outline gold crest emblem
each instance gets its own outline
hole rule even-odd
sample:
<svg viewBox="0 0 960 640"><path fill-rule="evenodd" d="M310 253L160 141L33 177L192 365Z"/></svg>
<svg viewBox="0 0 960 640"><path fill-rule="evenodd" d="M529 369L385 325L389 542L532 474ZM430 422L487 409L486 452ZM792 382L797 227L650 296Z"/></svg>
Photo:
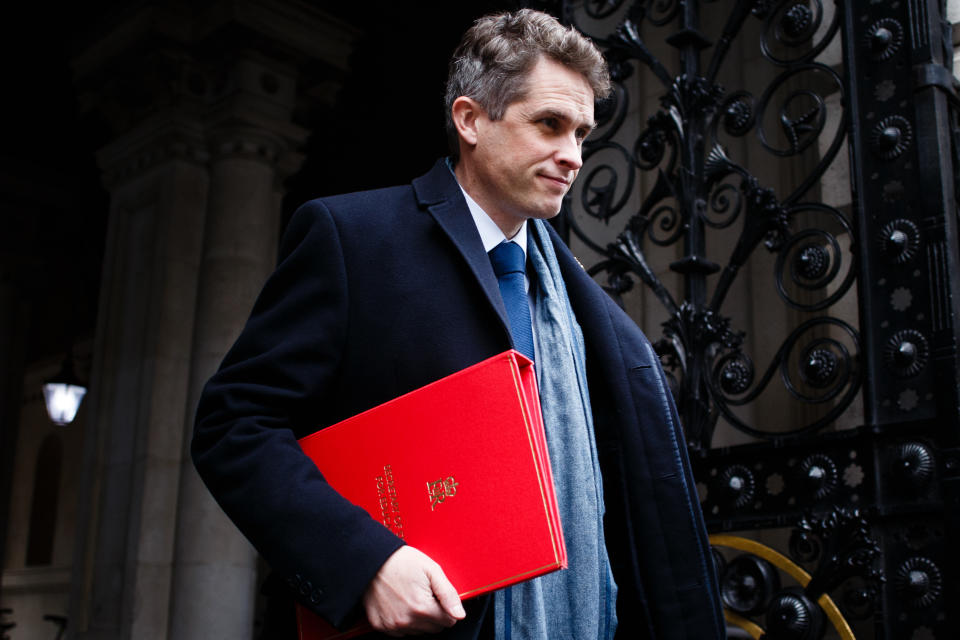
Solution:
<svg viewBox="0 0 960 640"><path fill-rule="evenodd" d="M436 481L427 483L428 495L431 502L431 511L435 510L436 507L447 499L456 495L459 483L455 481L453 476L439 479Z"/></svg>

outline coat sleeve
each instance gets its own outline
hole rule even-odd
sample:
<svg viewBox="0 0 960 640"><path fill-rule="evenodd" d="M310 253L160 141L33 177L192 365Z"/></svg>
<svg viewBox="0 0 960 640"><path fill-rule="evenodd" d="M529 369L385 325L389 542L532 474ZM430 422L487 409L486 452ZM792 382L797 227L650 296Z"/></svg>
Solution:
<svg viewBox="0 0 960 640"><path fill-rule="evenodd" d="M304 604L337 626L348 624L359 605L366 586L386 559L404 542L335 491L301 450L295 438L322 426L320 418L335 395L335 385L346 332L349 291L337 227L325 204L314 200L296 211L283 238L278 266L265 285L242 332L215 375L207 382L199 402L191 451L196 468L220 506Z"/></svg>

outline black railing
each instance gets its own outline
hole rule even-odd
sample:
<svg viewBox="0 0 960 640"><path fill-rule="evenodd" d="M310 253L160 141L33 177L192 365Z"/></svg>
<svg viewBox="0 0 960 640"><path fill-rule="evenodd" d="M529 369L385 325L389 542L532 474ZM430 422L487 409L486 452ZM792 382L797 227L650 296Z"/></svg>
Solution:
<svg viewBox="0 0 960 640"><path fill-rule="evenodd" d="M876 638L949 637L960 624L950 604L960 598L960 556L952 542L960 532L960 398L957 360L960 254L958 239L956 87L951 75L951 45L939 0L870 1L780 0L589 0L553 2L552 10L598 42L608 57L616 88L610 101L597 105L598 132L584 147L584 168L566 204L562 226L594 275L626 308L662 322L662 333L647 325L673 385L682 415L709 530L731 545L717 552L727 610L753 632L765 625L766 638L820 637L831 624L841 637ZM767 578L761 556L784 559L784 566L810 574L789 586ZM769 542L739 560L751 543L729 533L751 529Z"/></svg>

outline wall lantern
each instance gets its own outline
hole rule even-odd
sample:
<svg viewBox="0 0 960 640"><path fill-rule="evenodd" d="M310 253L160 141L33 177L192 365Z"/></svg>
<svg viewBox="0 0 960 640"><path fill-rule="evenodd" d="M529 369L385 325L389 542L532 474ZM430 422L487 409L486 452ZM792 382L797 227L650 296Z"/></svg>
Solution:
<svg viewBox="0 0 960 640"><path fill-rule="evenodd" d="M58 425L68 425L74 420L81 402L87 390L86 385L75 375L73 367L72 354L68 353L58 374L46 382L43 386L44 395L47 412L51 420Z"/></svg>

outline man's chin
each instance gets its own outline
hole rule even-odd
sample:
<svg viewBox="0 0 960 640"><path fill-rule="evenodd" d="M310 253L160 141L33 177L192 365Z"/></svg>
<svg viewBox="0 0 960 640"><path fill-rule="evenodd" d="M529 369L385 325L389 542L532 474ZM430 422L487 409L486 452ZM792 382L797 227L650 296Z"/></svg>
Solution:
<svg viewBox="0 0 960 640"><path fill-rule="evenodd" d="M528 217L540 219L550 219L558 215L561 210L562 201L559 203L551 203L538 208L538 209Z"/></svg>

